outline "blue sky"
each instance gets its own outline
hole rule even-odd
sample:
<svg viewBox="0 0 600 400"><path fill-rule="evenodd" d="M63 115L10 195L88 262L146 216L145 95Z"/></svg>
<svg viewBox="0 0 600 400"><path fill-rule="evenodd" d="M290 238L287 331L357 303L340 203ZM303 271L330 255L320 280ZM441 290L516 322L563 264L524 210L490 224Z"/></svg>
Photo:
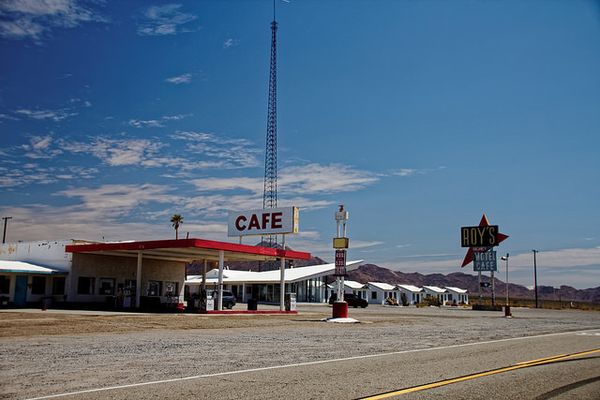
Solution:
<svg viewBox="0 0 600 400"><path fill-rule="evenodd" d="M279 205L299 205L301 234L286 240L292 246L332 261L331 238L335 232L334 211L342 202L350 213L351 257L406 272L447 273L461 270L460 226L477 225L483 213L509 237L497 250L510 253L511 281L532 286L532 249L538 249L539 284L556 286L566 284L581 288L600 285L600 156L600 5L592 1L354 1L278 0L278 77ZM168 220L175 212L185 216L181 230L195 237L226 240L226 211L261 207L272 1L114 2L65 0L45 1L9 1L0 2L0 214L11 216L7 240L75 238L97 240L157 239L174 236Z"/></svg>

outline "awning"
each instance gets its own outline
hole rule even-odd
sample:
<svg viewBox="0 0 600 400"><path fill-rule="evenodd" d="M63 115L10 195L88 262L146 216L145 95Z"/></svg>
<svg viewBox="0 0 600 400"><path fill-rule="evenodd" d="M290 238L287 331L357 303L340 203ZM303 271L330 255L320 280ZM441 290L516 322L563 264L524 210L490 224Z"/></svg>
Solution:
<svg viewBox="0 0 600 400"><path fill-rule="evenodd" d="M32 274L67 274L67 272L59 269L50 267L33 264L29 262L0 260L0 273L9 273Z"/></svg>
<svg viewBox="0 0 600 400"><path fill-rule="evenodd" d="M256 272L252 271L232 270L225 270L223 273L223 282L227 284L279 284L281 279L280 270L275 270ZM285 268L285 283L291 283L298 282L303 280L312 279L333 274L335 271L335 264L325 264L301 267ZM214 269L207 273L205 281L209 284L213 284L218 282L218 270ZM202 281L202 277L198 275L189 276L185 283L189 285L199 285ZM361 259L356 261L350 261L346 263L348 271L355 270L363 263Z"/></svg>
<svg viewBox="0 0 600 400"><path fill-rule="evenodd" d="M155 259L169 261L177 261L190 263L199 260L218 261L220 251L224 253L225 261L265 261L283 258L288 259L307 260L311 258L311 253L287 250L199 239L193 239L143 241L75 244L66 246L66 252L74 253L108 255L137 257L138 252L142 252L144 259Z"/></svg>

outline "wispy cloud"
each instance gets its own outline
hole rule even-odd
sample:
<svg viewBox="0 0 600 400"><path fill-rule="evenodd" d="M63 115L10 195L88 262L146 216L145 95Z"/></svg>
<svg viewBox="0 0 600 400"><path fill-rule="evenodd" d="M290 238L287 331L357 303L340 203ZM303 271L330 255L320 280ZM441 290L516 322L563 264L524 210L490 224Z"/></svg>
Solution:
<svg viewBox="0 0 600 400"><path fill-rule="evenodd" d="M66 151L73 153L82 153L91 154L99 159L107 165L113 167L134 165L145 166L150 166L163 165L161 161L164 158L159 156L158 152L165 145L157 141L146 139L112 139L100 137L88 143L82 142L71 142L63 141L61 147Z"/></svg>
<svg viewBox="0 0 600 400"><path fill-rule="evenodd" d="M158 119L145 120L133 119L129 120L128 123L131 126L137 128L151 128L164 127L164 122L169 121L177 121L185 118L191 116L191 114L180 114L176 115L171 115L163 116Z"/></svg>
<svg viewBox="0 0 600 400"><path fill-rule="evenodd" d="M78 115L79 114L68 109L50 110L38 109L34 110L22 108L14 111L14 113L38 120L43 120L50 119L56 122L59 122L67 118Z"/></svg>
<svg viewBox="0 0 600 400"><path fill-rule="evenodd" d="M60 149L52 146L53 140L54 140L52 135L46 135L44 136L35 136L31 137L29 143L21 146L25 152L25 156L29 158L36 159L47 159L52 158L63 153Z"/></svg>
<svg viewBox="0 0 600 400"><path fill-rule="evenodd" d="M81 5L79 1L74 0L4 0L0 4L0 36L10 39L31 39L39 43L45 34L56 28L73 28L87 22L106 22L105 18L89 7Z"/></svg>
<svg viewBox="0 0 600 400"><path fill-rule="evenodd" d="M179 4L167 4L165 5L148 7L143 12L138 25L138 34L144 36L154 36L173 35L184 32L191 32L192 29L184 26L197 19L196 15L180 11L183 5Z"/></svg>
<svg viewBox="0 0 600 400"><path fill-rule="evenodd" d="M357 170L349 166L338 164L323 165L312 163L300 166L289 166L282 169L278 180L280 193L304 195L311 194L327 194L359 190L379 180L369 172ZM200 178L192 181L197 188L202 191L246 190L258 194L263 192L263 182L261 178L239 177L231 178Z"/></svg>
<svg viewBox="0 0 600 400"><path fill-rule="evenodd" d="M97 174L99 169L93 168L87 168L79 166L53 167L47 167L32 163L27 163L18 168L7 168L0 165L0 187L5 188L12 188L36 184L49 184L61 181L75 181L79 182L83 179L93 179Z"/></svg>
<svg viewBox="0 0 600 400"><path fill-rule="evenodd" d="M418 175L423 175L438 171L444 170L447 167L443 166L439 166L441 167L433 168L418 169L414 168L403 168L396 170L392 171L390 174L394 176L408 177Z"/></svg>
<svg viewBox="0 0 600 400"><path fill-rule="evenodd" d="M240 45L239 44L239 40L232 38L228 38L224 41L223 45L223 48L226 49Z"/></svg>
<svg viewBox="0 0 600 400"><path fill-rule="evenodd" d="M157 127L164 127L164 126L161 121L157 120L142 120L132 119L127 123L131 126L136 128Z"/></svg>
<svg viewBox="0 0 600 400"><path fill-rule="evenodd" d="M192 80L192 74L190 73L184 73L184 74L167 78L165 81L176 85L185 84L189 84Z"/></svg>

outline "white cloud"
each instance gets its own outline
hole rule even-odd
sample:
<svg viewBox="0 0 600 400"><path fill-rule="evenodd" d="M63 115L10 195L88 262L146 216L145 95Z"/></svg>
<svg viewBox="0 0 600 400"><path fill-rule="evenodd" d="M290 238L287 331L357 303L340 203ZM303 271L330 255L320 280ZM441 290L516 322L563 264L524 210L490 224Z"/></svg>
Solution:
<svg viewBox="0 0 600 400"><path fill-rule="evenodd" d="M422 169L408 168L403 168L391 172L391 175L396 176L406 177L418 175L423 175L438 171L443 170L447 167L443 166L439 166L441 167L431 168Z"/></svg>
<svg viewBox="0 0 600 400"><path fill-rule="evenodd" d="M19 168L12 168L0 167L0 187L5 188L11 188L36 184L49 184L61 181L70 180L74 180L78 182L84 179L92 179L99 171L95 168L87 168L79 166L53 167L44 167L34 163L25 163Z"/></svg>
<svg viewBox="0 0 600 400"><path fill-rule="evenodd" d="M184 73L184 74L177 76L175 76L165 79L165 81L176 85L183 84L187 84L191 82L192 80L192 74L188 73Z"/></svg>
<svg viewBox="0 0 600 400"><path fill-rule="evenodd" d="M321 165L321 164L312 163L307 165L287 167L282 169L278 182L282 189L282 192L290 192L308 194L346 192L356 191L378 181L378 178L369 172L357 170L349 166L338 164Z"/></svg>
<svg viewBox="0 0 600 400"><path fill-rule="evenodd" d="M159 6L152 6L143 11L137 30L138 34L144 36L155 36L172 35L184 32L190 32L192 30L183 26L197 19L197 16L190 13L185 13L180 10L182 6L181 4L167 4Z"/></svg>
<svg viewBox="0 0 600 400"><path fill-rule="evenodd" d="M160 127L164 127L164 121L176 121L181 120L188 117L193 114L179 114L177 115L169 115L163 116L158 119L145 120L133 119L129 120L128 123L131 126L137 128L146 128L148 127L153 128Z"/></svg>
<svg viewBox="0 0 600 400"><path fill-rule="evenodd" d="M46 159L53 158L58 155L62 154L62 150L56 148L52 148L53 139L52 135L48 135L44 136L34 136L30 138L30 143L20 147L25 151L25 156L29 158L36 159Z"/></svg>
<svg viewBox="0 0 600 400"><path fill-rule="evenodd" d="M159 142L146 139L111 139L99 137L95 139L90 143L71 142L63 141L62 146L64 150L74 153L85 153L93 155L109 166L123 166L136 165L150 167L165 165L178 161L158 156L158 151L165 145Z"/></svg>
<svg viewBox="0 0 600 400"><path fill-rule="evenodd" d="M26 116L33 119L40 120L50 119L56 122L58 122L70 117L78 115L78 113L71 112L67 109L55 110L39 110L21 109L13 111L17 114Z"/></svg>
<svg viewBox="0 0 600 400"><path fill-rule="evenodd" d="M281 194L327 194L359 190L377 181L378 178L367 172L354 169L352 167L338 164L322 165L314 163L306 165L286 167L282 169L278 181L278 189ZM191 181L200 191L246 190L258 194L263 192L263 178L235 177L233 178L203 178Z"/></svg>
<svg viewBox="0 0 600 400"><path fill-rule="evenodd" d="M85 22L107 22L104 18L91 9L83 6L76 0L3 0L0 4L0 36L10 39L31 39L37 42L41 40L44 33L56 28L74 28Z"/></svg>
<svg viewBox="0 0 600 400"><path fill-rule="evenodd" d="M181 198L167 193L172 189L170 187L150 184L136 185L123 185L113 184L94 188L81 187L68 189L58 192L54 195L81 199L82 204L73 209L82 209L92 211L110 220L114 219L120 216L130 215L135 208L141 205L151 203L162 203L175 204L179 202Z"/></svg>
<svg viewBox="0 0 600 400"><path fill-rule="evenodd" d="M138 128L155 127L164 127L164 125L158 120L141 120L133 119L128 122L130 126Z"/></svg>
<svg viewBox="0 0 600 400"><path fill-rule="evenodd" d="M231 48L229 47L234 47L239 45L239 40L232 38L227 38L224 42L223 44L223 48L226 49Z"/></svg>

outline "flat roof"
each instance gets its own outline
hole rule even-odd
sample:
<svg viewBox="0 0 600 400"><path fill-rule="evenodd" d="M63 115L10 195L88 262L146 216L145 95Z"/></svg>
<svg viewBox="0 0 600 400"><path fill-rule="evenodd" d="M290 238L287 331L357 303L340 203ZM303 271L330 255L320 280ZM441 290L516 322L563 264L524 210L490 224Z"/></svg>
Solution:
<svg viewBox="0 0 600 400"><path fill-rule="evenodd" d="M52 267L44 266L36 264L30 262L18 261L0 260L0 272L9 273L41 274L65 274L68 272Z"/></svg>
<svg viewBox="0 0 600 400"><path fill-rule="evenodd" d="M265 271L257 272L253 271L231 270L223 270L223 282L227 284L239 284L244 283L261 284L280 283L280 269ZM285 283L292 283L304 280L330 275L335 272L335 263L301 267L285 268ZM218 269L212 269L206 273L206 283L211 284L216 283L218 279ZM201 284L202 279L201 275L193 275L188 277L185 283L191 285L197 285ZM348 271L357 269L363 260L356 261L348 261L346 264Z"/></svg>
<svg viewBox="0 0 600 400"><path fill-rule="evenodd" d="M232 243L193 238L189 239L142 241L116 242L88 243L67 245L65 251L71 253L92 254L122 256L137 256L138 252L142 252L144 258L148 258L171 261L190 262L198 260L209 260L214 261L219 259L219 252L223 250L226 261L264 261L282 258L288 259L307 260L311 258L311 253Z"/></svg>

